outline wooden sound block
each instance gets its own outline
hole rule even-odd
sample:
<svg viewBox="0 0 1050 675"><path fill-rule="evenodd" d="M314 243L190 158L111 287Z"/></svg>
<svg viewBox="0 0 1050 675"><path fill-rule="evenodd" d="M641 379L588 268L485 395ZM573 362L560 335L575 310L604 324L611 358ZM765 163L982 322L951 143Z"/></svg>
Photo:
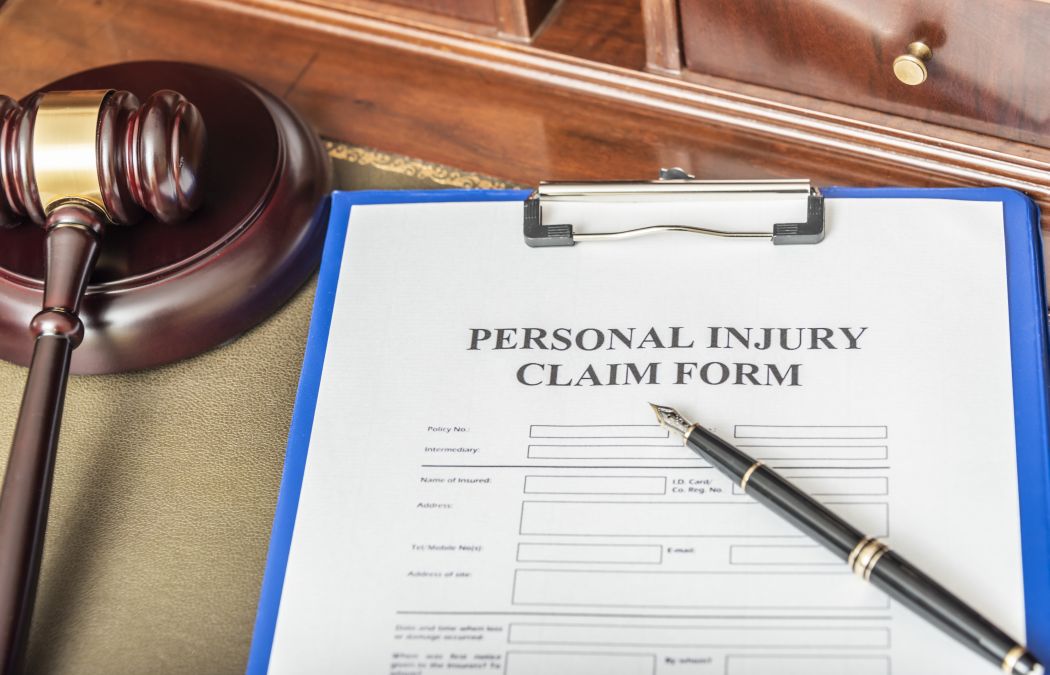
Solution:
<svg viewBox="0 0 1050 675"><path fill-rule="evenodd" d="M186 96L200 111L209 136L202 176L204 205L185 222L165 226L149 217L132 226L110 225L80 313L86 329L85 339L72 357L72 373L99 374L147 368L190 357L234 338L275 312L306 280L319 263L325 226L325 196L329 189L331 166L318 137L283 101L236 75L210 67L176 62L133 62L87 70L45 86L38 91L82 89L124 89L144 99L157 89L172 89ZM28 324L41 307L44 267L44 229L28 222L11 229L0 229L0 358L28 366L33 346Z"/></svg>

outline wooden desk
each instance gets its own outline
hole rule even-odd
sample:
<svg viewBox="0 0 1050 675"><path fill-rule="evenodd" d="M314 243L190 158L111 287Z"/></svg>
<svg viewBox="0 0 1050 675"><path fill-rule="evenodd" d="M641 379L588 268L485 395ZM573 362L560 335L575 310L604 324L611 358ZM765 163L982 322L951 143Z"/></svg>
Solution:
<svg viewBox="0 0 1050 675"><path fill-rule="evenodd" d="M72 71L121 60L180 59L217 65L245 75L287 98L325 135L529 184L542 179L650 178L659 166L679 165L704 178L811 177L817 184L1006 185L1027 191L1045 207L1050 205L1050 150L1035 145L689 71L662 75L645 71L643 26L655 31L653 14L665 0L645 0L645 5L611 0L563 0L547 17L528 44L496 35L472 33L367 3L276 0L80 0L9 0L0 11L0 90L16 96Z"/></svg>

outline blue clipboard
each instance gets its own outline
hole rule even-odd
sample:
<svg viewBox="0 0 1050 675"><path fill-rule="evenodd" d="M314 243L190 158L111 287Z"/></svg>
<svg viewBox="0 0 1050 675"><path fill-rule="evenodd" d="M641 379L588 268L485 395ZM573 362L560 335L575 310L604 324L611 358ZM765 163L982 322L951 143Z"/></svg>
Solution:
<svg viewBox="0 0 1050 675"><path fill-rule="evenodd" d="M1044 662L1050 659L1050 407L1048 403L1050 352L1039 217L1037 206L1021 193L1003 188L935 188L823 188L825 198L940 199L1001 202L1003 206L1019 491L1027 648ZM246 672L250 675L264 675L268 668L302 484L350 213L354 205L451 202L522 201L530 195L530 190L469 190L334 192L330 199L328 228L305 353L290 430L285 461Z"/></svg>

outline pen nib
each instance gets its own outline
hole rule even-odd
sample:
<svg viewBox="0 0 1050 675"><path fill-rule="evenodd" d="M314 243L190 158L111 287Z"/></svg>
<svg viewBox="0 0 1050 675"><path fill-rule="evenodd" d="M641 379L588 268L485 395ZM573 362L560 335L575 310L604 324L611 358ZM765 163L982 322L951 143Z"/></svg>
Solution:
<svg viewBox="0 0 1050 675"><path fill-rule="evenodd" d="M673 408L650 403L650 405L657 417L659 424L663 427L675 431L684 436L687 430L692 424Z"/></svg>

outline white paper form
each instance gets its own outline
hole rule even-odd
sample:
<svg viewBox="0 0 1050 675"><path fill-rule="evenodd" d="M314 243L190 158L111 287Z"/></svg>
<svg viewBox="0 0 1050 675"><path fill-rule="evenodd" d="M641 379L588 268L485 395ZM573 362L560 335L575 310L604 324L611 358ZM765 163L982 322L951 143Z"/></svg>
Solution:
<svg viewBox="0 0 1050 675"><path fill-rule="evenodd" d="M521 203L376 205L353 207L272 651L270 673L453 673L675 675L985 673L989 665L865 583L657 428L647 401L670 404L782 472L852 523L887 543L1020 639L1024 618L1002 213L998 202L828 199L828 236L820 245L776 247L766 240L731 240L676 234L555 249L529 249L521 238ZM559 205L544 214L546 222L575 222L585 229L668 222L753 227L783 219L783 204L726 202Z"/></svg>

